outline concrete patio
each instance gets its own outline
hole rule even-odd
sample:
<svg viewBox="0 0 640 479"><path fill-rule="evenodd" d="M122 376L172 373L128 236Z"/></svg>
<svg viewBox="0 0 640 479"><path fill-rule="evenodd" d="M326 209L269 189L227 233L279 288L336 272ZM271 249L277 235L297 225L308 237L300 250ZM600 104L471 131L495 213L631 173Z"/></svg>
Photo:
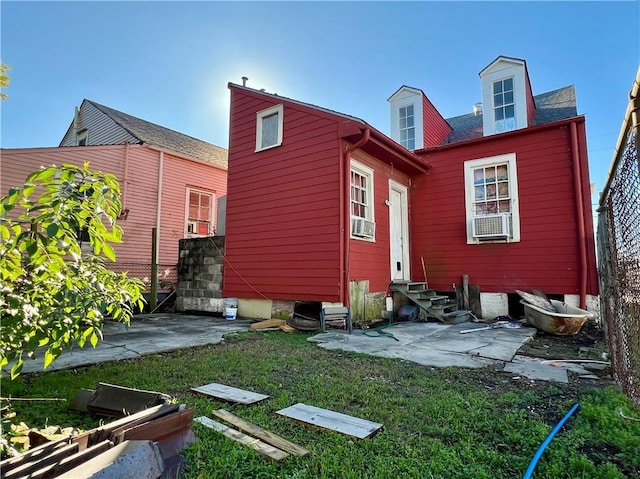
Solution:
<svg viewBox="0 0 640 479"><path fill-rule="evenodd" d="M568 382L568 370L589 374L577 364L547 364L537 359L515 355L524 343L536 334L536 329L529 327L510 329L497 328L462 334L463 329L482 328L485 324L467 323L448 325L437 323L405 322L391 325L380 330L355 330L352 334L336 329L311 336L307 340L329 350L342 350L388 358L397 358L428 366L478 368L489 366L503 367L504 371L532 379ZM121 323L110 321L105 322L103 332L104 339L95 347L75 348L67 350L44 371L41 354L37 360L26 360L22 373L45 372L82 367L104 362L138 358L145 355L220 343L227 334L248 331L252 321L247 319L226 320L220 317L166 313L136 316L128 329Z"/></svg>

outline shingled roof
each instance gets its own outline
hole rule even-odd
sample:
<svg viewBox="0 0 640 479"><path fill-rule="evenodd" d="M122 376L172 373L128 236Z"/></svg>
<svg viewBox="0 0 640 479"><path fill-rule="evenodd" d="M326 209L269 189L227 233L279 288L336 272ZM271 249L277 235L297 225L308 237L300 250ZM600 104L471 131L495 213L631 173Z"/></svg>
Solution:
<svg viewBox="0 0 640 479"><path fill-rule="evenodd" d="M536 114L532 126L545 124L577 116L577 108L576 103L575 90L573 84L559 89L534 96L536 108ZM469 113L469 114L453 117L446 120L453 129L453 130L442 144L450 144L482 137L483 135L483 118L482 114L476 115Z"/></svg>
<svg viewBox="0 0 640 479"><path fill-rule="evenodd" d="M200 159L227 169L228 153L226 149L164 127L105 106L89 100L85 100L106 115L136 138L142 143L162 148L194 158Z"/></svg>

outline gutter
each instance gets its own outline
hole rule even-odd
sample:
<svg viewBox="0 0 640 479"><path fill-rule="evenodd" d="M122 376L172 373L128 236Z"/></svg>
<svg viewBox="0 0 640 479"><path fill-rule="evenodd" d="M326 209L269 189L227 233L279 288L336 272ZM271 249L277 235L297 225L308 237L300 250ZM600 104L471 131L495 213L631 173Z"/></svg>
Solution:
<svg viewBox="0 0 640 479"><path fill-rule="evenodd" d="M585 227L584 202L584 198L582 188L582 171L578 149L578 136L576 122L571 122L570 127L571 151L571 156L573 168L574 188L574 193L578 231L579 263L580 263L579 276L579 286L580 308L586 309L587 271L587 255Z"/></svg>
<svg viewBox="0 0 640 479"><path fill-rule="evenodd" d="M340 244L340 268L342 279L340 287L340 300L344 306L349 307L349 271L350 249L350 229L351 224L350 203L351 178L350 161L351 153L360 148L370 140L371 129L366 126L360 139L355 143L349 145L344 152L341 144L340 147L340 220L342 227L342 236Z"/></svg>

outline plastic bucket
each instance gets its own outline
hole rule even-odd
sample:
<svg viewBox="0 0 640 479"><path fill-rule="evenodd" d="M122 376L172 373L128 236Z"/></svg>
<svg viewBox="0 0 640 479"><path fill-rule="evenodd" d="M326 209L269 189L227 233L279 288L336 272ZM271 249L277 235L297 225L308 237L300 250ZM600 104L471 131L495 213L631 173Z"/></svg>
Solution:
<svg viewBox="0 0 640 479"><path fill-rule="evenodd" d="M237 316L238 306L238 298L224 298L223 303L225 310L225 319L230 320L235 320Z"/></svg>

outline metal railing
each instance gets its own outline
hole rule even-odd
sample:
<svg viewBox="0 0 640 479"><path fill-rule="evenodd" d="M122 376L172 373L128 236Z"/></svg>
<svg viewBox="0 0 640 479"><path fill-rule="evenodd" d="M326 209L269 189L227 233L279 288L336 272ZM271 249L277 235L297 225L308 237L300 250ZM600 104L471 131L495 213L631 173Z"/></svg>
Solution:
<svg viewBox="0 0 640 479"><path fill-rule="evenodd" d="M606 185L600 197L597 236L598 246L601 314L607 337L614 376L636 407L640 410L640 160L638 153L640 106L640 69L631 93L631 99L619 138L613 162Z"/></svg>

